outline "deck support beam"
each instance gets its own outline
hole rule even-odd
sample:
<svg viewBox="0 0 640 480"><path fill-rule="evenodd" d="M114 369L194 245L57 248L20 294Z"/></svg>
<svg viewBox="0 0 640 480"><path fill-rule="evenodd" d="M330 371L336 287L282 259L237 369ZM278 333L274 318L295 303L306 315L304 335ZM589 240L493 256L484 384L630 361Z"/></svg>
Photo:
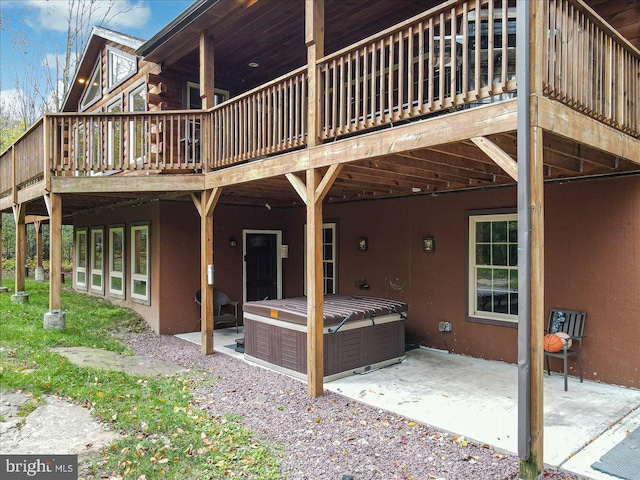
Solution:
<svg viewBox="0 0 640 480"><path fill-rule="evenodd" d="M323 393L324 362L323 348L324 330L323 308L324 298L323 269L322 238L322 226L323 222L322 203L330 188L342 169L342 164L331 166L323 176L318 169L307 169L306 174L306 183L294 174L287 174L286 177L306 205L306 227L307 303L307 382L309 395L316 397Z"/></svg>
<svg viewBox="0 0 640 480"><path fill-rule="evenodd" d="M15 293L24 292L25 288L25 276L26 254L26 225L25 220L26 204L18 204L13 206L13 211L16 230L15 237L16 244L15 249L16 260L15 265Z"/></svg>
<svg viewBox="0 0 640 480"><path fill-rule="evenodd" d="M307 380L308 392L313 398L322 395L324 371L323 338L324 325L323 312L323 300L324 296L322 262L322 199L316 199L315 191L320 182L320 175L318 169L309 169L306 174L307 182L307 216L306 229L307 245L306 252L307 258L306 262L307 266Z"/></svg>
<svg viewBox="0 0 640 480"><path fill-rule="evenodd" d="M213 239L213 229L214 225L213 216L213 212L222 192L222 188L215 188L211 190L204 190L198 199L196 195L192 193L192 199L200 215L201 221L201 263L200 267L201 273L201 350L203 355L213 354L214 350L214 323L213 282L209 284L207 272L208 265L213 266L213 254L214 250Z"/></svg>
<svg viewBox="0 0 640 480"><path fill-rule="evenodd" d="M60 194L51 193L45 196L45 202L48 210L50 221L50 251L49 255L50 267L50 280L49 305L50 311L61 310L62 274L62 202Z"/></svg>
<svg viewBox="0 0 640 480"><path fill-rule="evenodd" d="M518 180L518 167L517 162L512 159L508 154L497 145L485 137L472 137L471 141L483 151L492 160L508 174L512 178L517 182Z"/></svg>

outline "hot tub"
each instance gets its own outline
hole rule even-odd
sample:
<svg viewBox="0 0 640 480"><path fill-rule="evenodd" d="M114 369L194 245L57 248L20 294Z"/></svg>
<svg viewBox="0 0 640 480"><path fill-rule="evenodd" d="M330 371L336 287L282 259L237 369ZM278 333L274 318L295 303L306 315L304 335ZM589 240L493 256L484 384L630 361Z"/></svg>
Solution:
<svg viewBox="0 0 640 480"><path fill-rule="evenodd" d="M405 357L405 324L407 303L393 300L355 295L326 295L324 299L324 381L328 382L351 374L364 372L403 361ZM307 299L302 297L288 299L248 302L244 304L245 346L245 359L300 378L306 378L307 353Z"/></svg>

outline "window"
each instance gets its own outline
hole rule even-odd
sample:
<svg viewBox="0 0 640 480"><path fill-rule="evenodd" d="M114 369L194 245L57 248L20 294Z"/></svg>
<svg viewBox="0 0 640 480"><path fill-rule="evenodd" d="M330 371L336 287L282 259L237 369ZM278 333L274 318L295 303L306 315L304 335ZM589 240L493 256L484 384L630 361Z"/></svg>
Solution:
<svg viewBox="0 0 640 480"><path fill-rule="evenodd" d="M76 231L75 252L75 280L76 288L86 290L87 286L87 280L86 276L87 272L87 229L80 229Z"/></svg>
<svg viewBox="0 0 640 480"><path fill-rule="evenodd" d="M104 292L103 277L104 263L103 265L104 257L103 255L104 251L104 231L101 227L97 229L91 229L91 289L93 292L103 294Z"/></svg>
<svg viewBox="0 0 640 480"><path fill-rule="evenodd" d="M324 294L336 294L336 223L329 223L327 224L323 224L323 272Z"/></svg>
<svg viewBox="0 0 640 480"><path fill-rule="evenodd" d="M95 103L101 98L102 94L101 57L100 55L90 78L87 82L80 104L80 111L83 111Z"/></svg>
<svg viewBox="0 0 640 480"><path fill-rule="evenodd" d="M518 306L518 275L517 262L518 258L517 239L517 214L496 214L494 215L475 215L469 216L469 317L517 322Z"/></svg>
<svg viewBox="0 0 640 480"><path fill-rule="evenodd" d="M107 157L107 163L108 167L120 166L122 159L122 117L114 117L108 121L108 134ZM123 112L123 101L121 96L107 106L106 111L112 113L118 113Z"/></svg>
<svg viewBox="0 0 640 480"><path fill-rule="evenodd" d="M110 90L121 84L137 72L137 60L134 56L113 48L114 47L107 46L107 77L108 89Z"/></svg>
<svg viewBox="0 0 640 480"><path fill-rule="evenodd" d="M150 297L149 292L149 224L143 225L133 225L131 229L131 299L149 302Z"/></svg>
<svg viewBox="0 0 640 480"><path fill-rule="evenodd" d="M110 227L109 232L109 292L111 296L119 298L124 298L125 294L124 271L125 260L124 239L124 227L120 226L116 227Z"/></svg>
<svg viewBox="0 0 640 480"><path fill-rule="evenodd" d="M200 96L200 88L199 84L192 82L187 82L185 109L195 109L199 110L202 109L202 100ZM214 88L214 106L222 103L229 99L229 91L216 88Z"/></svg>
<svg viewBox="0 0 640 480"><path fill-rule="evenodd" d="M324 223L322 231L322 244L323 266L323 285L325 294L337 294L337 279L336 236L336 223ZM307 268L305 255L305 275L304 279L305 283L305 293L307 289L306 280L306 274ZM306 229L305 231L305 251L306 249Z"/></svg>
<svg viewBox="0 0 640 480"><path fill-rule="evenodd" d="M130 157L130 163L143 162L144 160L143 156L145 152L145 143L144 141L145 127L144 117L139 117L129 122L130 140L130 147L129 151ZM130 112L141 112L146 111L146 85L143 83L129 91L127 101L127 110Z"/></svg>

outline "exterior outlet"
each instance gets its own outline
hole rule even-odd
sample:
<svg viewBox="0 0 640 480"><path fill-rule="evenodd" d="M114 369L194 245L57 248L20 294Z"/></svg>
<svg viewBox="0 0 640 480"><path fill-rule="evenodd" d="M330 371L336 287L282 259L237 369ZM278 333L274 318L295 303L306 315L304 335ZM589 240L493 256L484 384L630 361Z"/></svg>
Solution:
<svg viewBox="0 0 640 480"><path fill-rule="evenodd" d="M450 332L452 327L450 322L439 322L439 331L442 332Z"/></svg>

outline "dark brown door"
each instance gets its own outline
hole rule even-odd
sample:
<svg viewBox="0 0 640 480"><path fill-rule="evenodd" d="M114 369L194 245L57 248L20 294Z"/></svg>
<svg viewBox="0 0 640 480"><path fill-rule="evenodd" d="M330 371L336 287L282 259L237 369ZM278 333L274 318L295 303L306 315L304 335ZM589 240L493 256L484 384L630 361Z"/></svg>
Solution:
<svg viewBox="0 0 640 480"><path fill-rule="evenodd" d="M277 235L274 233L246 233L245 265L246 273L246 300L249 301L278 298L277 242Z"/></svg>

